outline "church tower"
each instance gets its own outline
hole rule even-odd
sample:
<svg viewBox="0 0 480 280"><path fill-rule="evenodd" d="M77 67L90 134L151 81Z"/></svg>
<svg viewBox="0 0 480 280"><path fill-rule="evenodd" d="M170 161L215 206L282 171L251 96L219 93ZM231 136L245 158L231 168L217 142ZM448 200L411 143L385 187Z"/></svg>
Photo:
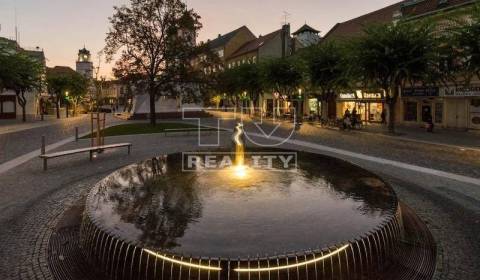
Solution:
<svg viewBox="0 0 480 280"><path fill-rule="evenodd" d="M76 64L76 72L80 74L89 79L93 79L93 64L91 60L91 54L89 50L88 50L84 47L84 48L79 50L78 54L78 58Z"/></svg>
<svg viewBox="0 0 480 280"><path fill-rule="evenodd" d="M293 36L294 34L296 40L297 40L301 43L303 47L308 47L312 45L318 44L320 42L321 38L319 35L320 31L317 30L313 28L306 24L305 23L300 29L293 33Z"/></svg>

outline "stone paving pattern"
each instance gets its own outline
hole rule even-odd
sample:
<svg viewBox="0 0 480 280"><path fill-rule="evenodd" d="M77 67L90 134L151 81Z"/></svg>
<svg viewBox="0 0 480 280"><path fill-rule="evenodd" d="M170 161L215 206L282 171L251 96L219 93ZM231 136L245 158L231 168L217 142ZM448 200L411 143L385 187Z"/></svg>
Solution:
<svg viewBox="0 0 480 280"><path fill-rule="evenodd" d="M83 116L55 121L49 125L42 126L37 123L31 125L31 128L19 131L2 133L2 129L0 127L0 164L35 150L40 149L41 145L41 136L46 134L46 145L52 144L61 140L75 136L75 127L79 127L79 133L85 133L90 131L90 115L83 115ZM124 122L122 120L114 118L111 115L107 114L107 123L112 124Z"/></svg>
<svg viewBox="0 0 480 280"><path fill-rule="evenodd" d="M107 151L89 164L88 155L79 155L51 160L48 172L42 172L42 164L40 160L32 160L12 170L0 175L0 271L0 279L53 279L46 263L46 252L49 238L60 216L81 197L87 194L94 183L120 167L160 154L198 149L196 136L166 136L158 135L114 137L107 139L107 143L122 142L133 142L132 156L127 156L123 149ZM438 264L435 279L447 279L476 280L480 274L480 190L479 186L462 183L452 180L343 156L338 156L377 173L391 183L401 200L413 208L428 225L438 243L439 253ZM294 138L302 140L433 168L480 178L479 153L472 151L467 152L456 149L408 142L399 142L392 139L377 137L364 133L331 131L305 125ZM83 140L77 143L71 143L58 150L88 146L89 141ZM231 142L229 133L224 133L222 139L222 144L228 146ZM315 149L294 146L288 144L283 147L317 152ZM216 136L208 136L205 140L213 141Z"/></svg>

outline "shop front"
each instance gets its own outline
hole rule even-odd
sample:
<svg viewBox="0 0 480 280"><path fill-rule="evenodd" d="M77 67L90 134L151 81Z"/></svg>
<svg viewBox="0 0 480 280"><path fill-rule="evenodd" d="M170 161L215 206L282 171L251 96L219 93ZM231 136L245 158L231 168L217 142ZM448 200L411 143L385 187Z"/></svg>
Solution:
<svg viewBox="0 0 480 280"><path fill-rule="evenodd" d="M385 107L384 101L382 97L382 93L368 92L357 90L356 92L350 93L340 93L337 99L337 106L336 110L337 114L337 118L342 118L347 110L351 113L355 110L357 113L357 117L364 122L369 123L378 123L382 122L382 113Z"/></svg>
<svg viewBox="0 0 480 280"><path fill-rule="evenodd" d="M440 91L438 87L409 87L402 89L400 107L401 108L399 116L402 118L399 122L409 125L423 125L431 120L436 126L444 126L445 120L445 104L444 100L440 95Z"/></svg>
<svg viewBox="0 0 480 280"><path fill-rule="evenodd" d="M446 124L447 127L457 128L480 129L480 83L479 83L468 86L450 87L443 88L441 91L441 95L445 98L445 104L447 109Z"/></svg>

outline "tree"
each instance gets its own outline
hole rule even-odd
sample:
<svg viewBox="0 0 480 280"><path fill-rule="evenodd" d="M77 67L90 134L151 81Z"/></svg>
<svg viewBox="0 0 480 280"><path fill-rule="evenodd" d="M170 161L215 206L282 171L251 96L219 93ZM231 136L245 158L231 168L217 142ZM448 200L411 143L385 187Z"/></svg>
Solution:
<svg viewBox="0 0 480 280"><path fill-rule="evenodd" d="M458 19L453 21L453 27L449 30L453 34L450 46L449 47L450 52L454 52L457 63L456 64L456 73L463 77L466 84L470 84L471 79L476 76L480 80L480 4L477 4L472 11L471 17L467 20L463 19Z"/></svg>
<svg viewBox="0 0 480 280"><path fill-rule="evenodd" d="M257 103L263 91L262 76L260 68L258 64L253 63L251 64L244 64L235 69L236 74L237 88L243 96L244 92L247 95L243 97L248 98L250 105L250 113L252 114L255 112L254 107Z"/></svg>
<svg viewBox="0 0 480 280"><path fill-rule="evenodd" d="M47 72L47 88L50 95L54 97L55 103L57 120L58 119L60 118L60 102L63 98L65 92L68 91L70 82L69 80L69 76L68 75L64 75L52 73Z"/></svg>
<svg viewBox="0 0 480 280"><path fill-rule="evenodd" d="M40 63L33 58L21 51L11 50L3 50L0 54L0 87L5 89L14 91L16 95L18 103L22 109L22 121L26 122L26 109L27 99L25 95L28 92L41 89L42 87L42 67Z"/></svg>
<svg viewBox="0 0 480 280"><path fill-rule="evenodd" d="M240 90L238 74L238 68L232 68L218 73L211 79L215 78L216 82L215 87L215 91L223 96L224 103L228 99L235 107L238 103L238 99Z"/></svg>
<svg viewBox="0 0 480 280"><path fill-rule="evenodd" d="M438 45L433 33L432 25L417 22L413 23L403 23L384 25L378 25L367 27L364 35L353 41L349 49L350 59L349 64L353 66L355 70L352 74L356 77L360 76L362 81L366 86L383 89L389 113L388 124L389 132L394 133L395 125L395 105L399 96L400 89L408 83L412 85L416 83L425 83L431 79L433 73L438 73L438 58L436 49Z"/></svg>
<svg viewBox="0 0 480 280"><path fill-rule="evenodd" d="M270 60L265 62L262 67L263 79L264 88L277 92L282 96L287 96L292 102L295 98L295 95L301 86L306 81L304 76L305 70L301 60L295 57L291 57L289 58L282 58ZM300 107L299 105L300 110L296 110L297 119L301 116Z"/></svg>
<svg viewBox="0 0 480 280"><path fill-rule="evenodd" d="M181 0L131 0L129 6L114 7L115 13L110 19L111 27L107 34L105 51L108 60L112 60L115 54L120 53L120 60L122 64L128 67L128 72L140 74L146 82L150 105L150 123L155 126L156 120L155 102L158 96L168 94L176 97L183 89L184 79L193 67L192 63L195 52L195 37L198 31L202 27L199 21L200 17L192 10L187 10L186 6Z"/></svg>
<svg viewBox="0 0 480 280"><path fill-rule="evenodd" d="M69 94L67 102L71 102L73 106L73 115L75 116L77 112L77 108L80 101L87 95L89 86L89 80L83 76L77 73L74 73L69 79Z"/></svg>
<svg viewBox="0 0 480 280"><path fill-rule="evenodd" d="M349 82L348 67L345 56L345 49L343 45L337 42L324 42L324 43L311 47L305 53L301 54L303 59L306 61L308 75L310 80L310 84L318 103L323 101L328 103L329 102L335 100L338 90L347 86ZM322 112L317 111L318 116L323 116L323 106L317 106L318 111L322 107Z"/></svg>

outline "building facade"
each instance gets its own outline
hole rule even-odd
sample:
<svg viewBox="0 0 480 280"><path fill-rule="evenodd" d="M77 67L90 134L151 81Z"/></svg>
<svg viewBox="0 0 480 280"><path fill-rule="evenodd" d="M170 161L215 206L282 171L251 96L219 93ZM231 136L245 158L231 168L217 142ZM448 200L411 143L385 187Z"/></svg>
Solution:
<svg viewBox="0 0 480 280"><path fill-rule="evenodd" d="M257 38L245 25L241 27L223 35L219 34L218 37L212 40L208 40L206 43L208 47L213 53L217 55L220 60L220 65L215 67L211 69L204 69L205 73L209 73L219 71L221 71L227 67L227 62L230 56L237 51L240 47L249 42Z"/></svg>
<svg viewBox="0 0 480 280"><path fill-rule="evenodd" d="M229 69L247 63L256 63L262 60L285 57L292 55L292 39L290 33L290 25L286 24L280 29L263 36L262 35L245 43L241 46L226 59L226 64Z"/></svg>
<svg viewBox="0 0 480 280"><path fill-rule="evenodd" d="M15 92L11 90L0 92L0 119L12 119L21 118L22 114L22 109L18 102ZM12 52L22 52L40 64L42 68L42 75L41 79L45 79L46 69L46 61L44 51L38 47L31 49L22 48L16 41L0 37L0 45L1 45ZM40 114L39 100L43 97L48 95L44 87L40 89L25 93L26 102L25 109L27 118L34 118Z"/></svg>
<svg viewBox="0 0 480 280"><path fill-rule="evenodd" d="M480 92L480 82L474 81L469 87L452 85L440 86L413 86L402 88L400 96L396 106L396 122L406 125L421 126L431 116L435 124L439 127L461 129L479 129L480 118L479 114ZM387 24L396 22L400 20L411 21L426 19L433 20L440 32L450 16L467 17L475 2L474 0L405 0L373 12L345 22L336 24L324 37L324 41L340 40L362 36L364 27L373 24ZM330 116L341 117L345 109L351 107L355 104L357 111L366 111L363 115L371 117L361 119L369 121L376 121L378 109L384 107L384 100L377 98L373 101L363 95L352 95L337 93L336 107L328 106ZM372 113L372 104L375 108ZM334 108L334 114L330 111Z"/></svg>

